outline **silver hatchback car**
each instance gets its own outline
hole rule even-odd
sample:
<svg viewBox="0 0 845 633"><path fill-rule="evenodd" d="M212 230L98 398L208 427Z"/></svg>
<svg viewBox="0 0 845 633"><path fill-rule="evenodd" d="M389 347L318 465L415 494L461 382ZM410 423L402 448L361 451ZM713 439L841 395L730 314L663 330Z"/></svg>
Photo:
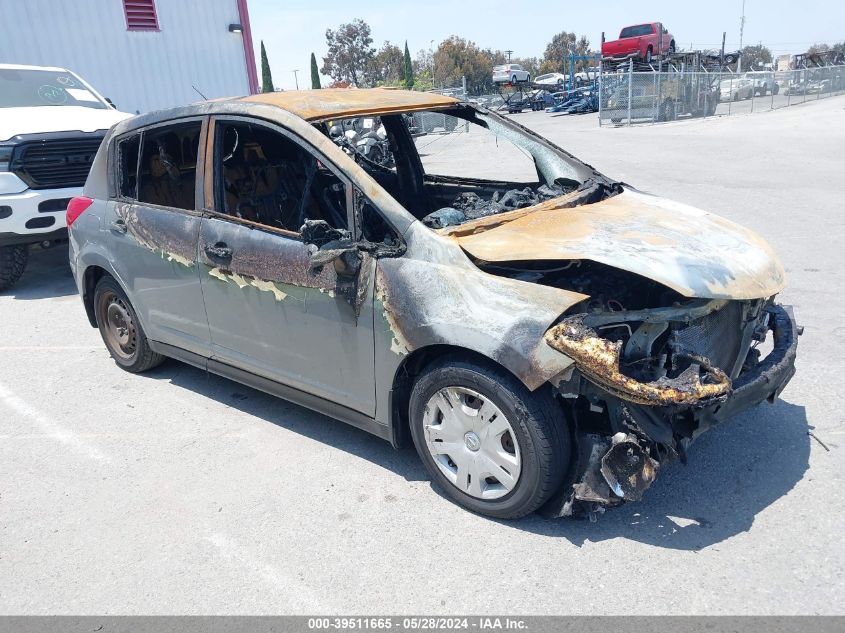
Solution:
<svg viewBox="0 0 845 633"><path fill-rule="evenodd" d="M130 372L144 372L171 357L326 413L399 445L412 441L433 480L459 505L493 517L515 518L539 509L553 516L590 515L641 497L663 463L683 455L691 440L710 427L765 399L774 400L793 374L798 330L789 310L773 301L784 285L784 268L760 236L717 216L637 191L605 177L539 136L492 112L435 94L376 89L282 92L211 102L131 118L112 127L100 148L82 195L67 207L71 264L90 324L98 328L115 363ZM431 112L453 119L445 135L412 135L413 114Z"/></svg>

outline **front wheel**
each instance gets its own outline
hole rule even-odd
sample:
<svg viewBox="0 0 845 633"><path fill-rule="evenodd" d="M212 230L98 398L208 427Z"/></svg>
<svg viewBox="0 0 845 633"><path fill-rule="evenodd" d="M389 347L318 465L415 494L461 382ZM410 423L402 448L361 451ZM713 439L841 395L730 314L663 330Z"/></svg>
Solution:
<svg viewBox="0 0 845 633"><path fill-rule="evenodd" d="M25 244L17 244L19 245L4 246L0 247L0 291L3 291L13 286L20 278L23 274L27 266L29 254L29 246Z"/></svg>
<svg viewBox="0 0 845 633"><path fill-rule="evenodd" d="M159 365L165 360L164 356L152 351L134 308L118 283L111 276L102 278L97 284L94 294L94 309L97 325L107 349L118 366L132 373L141 373Z"/></svg>
<svg viewBox="0 0 845 633"><path fill-rule="evenodd" d="M474 512L497 518L517 518L533 512L549 498L561 481L570 459L570 442L561 407L545 386L531 393L510 374L500 368L464 361L438 361L426 370L415 383L410 402L410 426L414 444L430 476L454 502Z"/></svg>

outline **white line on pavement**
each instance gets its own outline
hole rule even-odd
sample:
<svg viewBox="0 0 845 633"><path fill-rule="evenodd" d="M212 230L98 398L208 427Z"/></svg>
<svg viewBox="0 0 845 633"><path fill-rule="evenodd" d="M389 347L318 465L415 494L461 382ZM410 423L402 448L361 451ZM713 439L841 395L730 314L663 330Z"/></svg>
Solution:
<svg viewBox="0 0 845 633"><path fill-rule="evenodd" d="M9 408L38 425L48 436L83 453L88 457L95 460L109 462L110 458L93 446L84 442L73 432L61 426L30 405L1 383L0 384L0 401Z"/></svg>

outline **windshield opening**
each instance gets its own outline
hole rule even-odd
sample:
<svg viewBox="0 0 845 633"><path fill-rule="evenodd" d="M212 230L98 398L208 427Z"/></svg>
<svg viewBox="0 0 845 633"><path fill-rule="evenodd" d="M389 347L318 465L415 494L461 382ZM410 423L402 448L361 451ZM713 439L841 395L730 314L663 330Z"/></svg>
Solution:
<svg viewBox="0 0 845 633"><path fill-rule="evenodd" d="M561 206L574 206L598 201L618 191L614 184L562 150L492 112L480 110L468 105L461 105L453 108L330 121L322 124L323 131L413 215L432 229L443 229L488 216L533 206L567 196L566 200L559 200Z"/></svg>
<svg viewBox="0 0 845 633"><path fill-rule="evenodd" d="M108 105L75 75L65 70L54 71L46 70L0 68L0 108L15 107L60 106L78 106L96 109L109 109Z"/></svg>

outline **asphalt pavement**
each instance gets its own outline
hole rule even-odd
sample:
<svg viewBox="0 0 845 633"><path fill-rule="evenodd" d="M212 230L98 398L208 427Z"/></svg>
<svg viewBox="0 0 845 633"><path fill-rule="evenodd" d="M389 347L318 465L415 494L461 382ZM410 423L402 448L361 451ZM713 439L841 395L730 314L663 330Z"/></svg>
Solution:
<svg viewBox="0 0 845 633"><path fill-rule="evenodd" d="M513 522L492 521L454 507L429 483L413 450L394 451L386 442L318 414L174 361L140 377L118 370L87 321L62 249L36 253L23 280L0 298L0 614L400 614L404 613L629 614L842 614L845 577L843 502L845 299L843 238L845 187L845 96L771 112L625 128L598 128L596 117L526 112L515 117L610 176L644 190L717 212L761 233L782 257L789 279L781 300L792 305L805 333L800 342L796 376L775 405L763 404L703 436L691 449L688 463L665 466L644 500L608 512L596 522L529 518Z"/></svg>

